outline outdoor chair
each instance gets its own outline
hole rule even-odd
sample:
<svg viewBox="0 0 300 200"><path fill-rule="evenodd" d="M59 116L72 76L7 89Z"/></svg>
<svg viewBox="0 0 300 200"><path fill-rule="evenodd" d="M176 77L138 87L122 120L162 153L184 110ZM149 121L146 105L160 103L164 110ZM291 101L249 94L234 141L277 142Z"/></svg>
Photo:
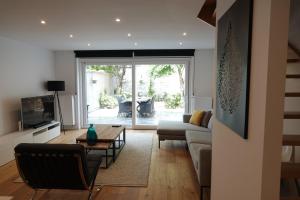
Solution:
<svg viewBox="0 0 300 200"><path fill-rule="evenodd" d="M119 110L118 113L118 117L131 117L132 115L132 101L124 100L126 99L122 96L118 96L117 98L116 96L118 103Z"/></svg>
<svg viewBox="0 0 300 200"><path fill-rule="evenodd" d="M146 101L142 101L138 102L139 105L137 107L138 115L141 117L153 117L154 113L154 95L152 98Z"/></svg>
<svg viewBox="0 0 300 200"><path fill-rule="evenodd" d="M23 143L15 146L15 157L18 170L21 177L26 184L35 190L32 199L34 198L38 189L62 189L85 190L89 191L88 199L92 199L92 193L96 176L101 162L101 155L93 153L94 154L86 154L85 148L79 144L39 144Z"/></svg>

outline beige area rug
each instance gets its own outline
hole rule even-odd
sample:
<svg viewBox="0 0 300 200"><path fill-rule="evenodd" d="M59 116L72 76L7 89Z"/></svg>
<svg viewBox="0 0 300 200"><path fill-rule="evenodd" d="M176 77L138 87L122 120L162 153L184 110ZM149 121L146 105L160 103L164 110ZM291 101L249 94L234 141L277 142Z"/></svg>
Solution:
<svg viewBox="0 0 300 200"><path fill-rule="evenodd" d="M127 133L126 136L126 143L122 151L119 156L113 164L107 169L101 169L98 171L98 175L95 181L95 185L125 186L148 186L148 181L151 161L153 138L153 133Z"/></svg>

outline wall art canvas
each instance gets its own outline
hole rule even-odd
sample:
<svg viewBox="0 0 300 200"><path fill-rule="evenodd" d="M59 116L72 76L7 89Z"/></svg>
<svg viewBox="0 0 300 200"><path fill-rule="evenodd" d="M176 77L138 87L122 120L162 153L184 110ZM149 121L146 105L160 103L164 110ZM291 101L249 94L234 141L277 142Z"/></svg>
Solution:
<svg viewBox="0 0 300 200"><path fill-rule="evenodd" d="M217 60L218 58L217 67L216 100L216 113L217 119L223 123L243 138L247 139L248 123L248 98L249 90L251 45L252 23L252 0L237 0L231 7L218 21Z"/></svg>

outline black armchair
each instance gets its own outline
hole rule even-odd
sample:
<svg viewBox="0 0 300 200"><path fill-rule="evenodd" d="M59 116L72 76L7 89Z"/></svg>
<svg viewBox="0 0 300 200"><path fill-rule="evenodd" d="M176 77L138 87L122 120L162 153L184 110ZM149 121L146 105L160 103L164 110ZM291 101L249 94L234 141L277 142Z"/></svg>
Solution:
<svg viewBox="0 0 300 200"><path fill-rule="evenodd" d="M32 200L34 198L37 189L64 189L85 190L89 191L88 199L92 199L92 194L94 183L101 161L101 155L93 154L87 155L84 147L79 144L34 144L25 143L15 146L15 156L19 174L25 183L35 190Z"/></svg>

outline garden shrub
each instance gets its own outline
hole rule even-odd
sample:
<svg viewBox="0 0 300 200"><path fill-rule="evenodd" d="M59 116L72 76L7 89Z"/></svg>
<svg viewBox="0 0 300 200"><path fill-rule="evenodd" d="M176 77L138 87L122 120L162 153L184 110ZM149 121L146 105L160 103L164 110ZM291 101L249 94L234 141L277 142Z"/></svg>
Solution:
<svg viewBox="0 0 300 200"><path fill-rule="evenodd" d="M115 108L118 104L118 103L115 97L113 96L107 95L105 91L104 93L100 93L99 102L100 108L106 108L110 109Z"/></svg>
<svg viewBox="0 0 300 200"><path fill-rule="evenodd" d="M174 94L170 96L168 96L165 100L165 104L166 108L171 109L181 108L183 105L182 97L180 93L176 94Z"/></svg>

